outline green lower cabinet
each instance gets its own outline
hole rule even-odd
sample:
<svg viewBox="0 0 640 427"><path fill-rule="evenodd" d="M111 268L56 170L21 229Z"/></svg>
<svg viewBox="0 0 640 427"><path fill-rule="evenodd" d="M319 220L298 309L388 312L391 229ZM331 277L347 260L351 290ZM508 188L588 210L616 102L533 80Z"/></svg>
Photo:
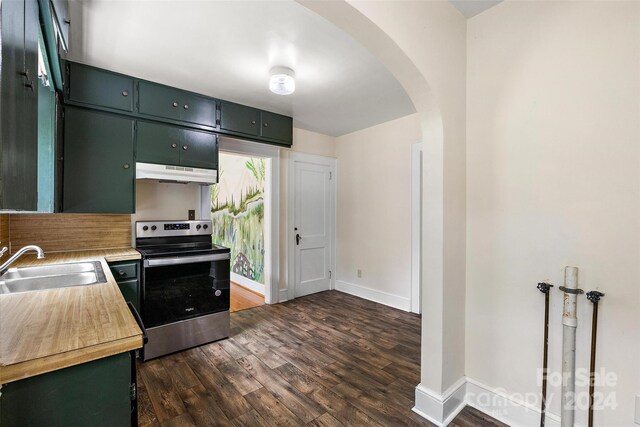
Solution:
<svg viewBox="0 0 640 427"><path fill-rule="evenodd" d="M116 355L2 385L0 397L0 426L5 427L126 427L131 426L134 407L135 388L132 379L132 364L136 363L129 352Z"/></svg>
<svg viewBox="0 0 640 427"><path fill-rule="evenodd" d="M140 296L139 267L139 263L130 261L122 261L109 263L110 269L115 279L126 302L131 302L135 307L139 314L140 312Z"/></svg>
<svg viewBox="0 0 640 427"><path fill-rule="evenodd" d="M135 212L134 119L104 112L71 107L66 107L64 119L64 148L63 211L70 213L97 213L130 214Z"/></svg>

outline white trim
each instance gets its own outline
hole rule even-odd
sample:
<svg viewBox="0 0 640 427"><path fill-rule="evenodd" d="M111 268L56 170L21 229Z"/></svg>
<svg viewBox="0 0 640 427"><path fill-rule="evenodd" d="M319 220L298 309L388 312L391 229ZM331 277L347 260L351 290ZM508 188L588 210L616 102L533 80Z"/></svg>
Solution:
<svg viewBox="0 0 640 427"><path fill-rule="evenodd" d="M280 296L279 297L279 301L280 303L288 301L288 290L286 289L281 289L279 292Z"/></svg>
<svg viewBox="0 0 640 427"><path fill-rule="evenodd" d="M410 300L411 312L421 314L421 280L422 244L422 229L421 225L422 213L422 142L412 143L411 152L411 296Z"/></svg>
<svg viewBox="0 0 640 427"><path fill-rule="evenodd" d="M279 223L280 191L279 187L280 167L280 149L274 146L221 136L219 140L219 151L249 156L267 158L269 165L266 170L265 191L265 244L270 250L265 251L264 294L266 304L278 303L280 294L279 289ZM205 187L201 193L201 214L204 219L210 214L210 187Z"/></svg>
<svg viewBox="0 0 640 427"><path fill-rule="evenodd" d="M415 405L413 411L440 427L445 427L463 410L466 405L466 378L462 377L457 381L442 394L439 394L420 384L416 387L415 398Z"/></svg>
<svg viewBox="0 0 640 427"><path fill-rule="evenodd" d="M349 294L385 305L405 311L410 311L410 299L408 298L373 289L340 280L335 280L335 289Z"/></svg>
<svg viewBox="0 0 640 427"><path fill-rule="evenodd" d="M416 388L415 406L412 410L419 415L440 427L446 427L459 413L466 405L470 406L512 427L527 427L540 424L540 409L524 401L520 398L515 398L507 394L504 389L490 387L474 379L463 377L455 383L441 395L420 384ZM560 417L547 411L545 425L549 427L561 427ZM577 424L576 427L584 427Z"/></svg>
<svg viewBox="0 0 640 427"><path fill-rule="evenodd" d="M295 203L295 162L304 162L329 166L331 175L330 188L330 201L331 205L330 210L331 223L330 262L330 270L332 273L330 281L330 289L336 289L336 228L337 208L336 204L337 198L336 184L337 180L337 159L330 157L305 153L289 151L288 174L287 231L286 233L287 251L287 285L288 287L287 300L293 300L295 297L295 235L294 231Z"/></svg>
<svg viewBox="0 0 640 427"><path fill-rule="evenodd" d="M472 379L467 378L467 394L466 398L467 404L491 416L496 419L513 427L526 427L539 424L540 420L540 408L534 407L528 403L519 399L517 400L507 395L504 389L495 388L491 387ZM560 417L547 411L545 425L549 427L560 427Z"/></svg>
<svg viewBox="0 0 640 427"><path fill-rule="evenodd" d="M233 272L230 272L230 279L237 284L254 292L264 296L265 289L265 285L255 281Z"/></svg>

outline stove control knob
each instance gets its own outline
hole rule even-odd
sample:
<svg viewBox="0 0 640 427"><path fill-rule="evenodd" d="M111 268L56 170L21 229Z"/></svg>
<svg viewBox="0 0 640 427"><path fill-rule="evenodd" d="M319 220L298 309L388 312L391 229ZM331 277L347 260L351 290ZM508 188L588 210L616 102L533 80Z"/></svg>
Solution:
<svg viewBox="0 0 640 427"><path fill-rule="evenodd" d="M142 227L143 231L148 231L149 227L145 225L145 226Z"/></svg>
<svg viewBox="0 0 640 427"><path fill-rule="evenodd" d="M201 225L199 223L196 227L197 230L200 230L201 229Z"/></svg>
<svg viewBox="0 0 640 427"><path fill-rule="evenodd" d="M203 226L203 227L205 230L208 229L208 225L206 224L204 225Z"/></svg>
<svg viewBox="0 0 640 427"><path fill-rule="evenodd" d="M220 296L222 292L220 291L222 290L216 290L215 292L215 296L218 297Z"/></svg>
<svg viewBox="0 0 640 427"><path fill-rule="evenodd" d="M158 228L154 225L152 227L151 225L151 230L154 231Z"/></svg>

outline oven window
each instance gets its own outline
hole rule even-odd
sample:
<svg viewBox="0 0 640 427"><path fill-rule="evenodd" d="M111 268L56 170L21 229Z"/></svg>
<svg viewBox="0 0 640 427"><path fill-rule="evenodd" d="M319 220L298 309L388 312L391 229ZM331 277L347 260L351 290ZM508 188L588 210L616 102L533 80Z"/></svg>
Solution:
<svg viewBox="0 0 640 427"><path fill-rule="evenodd" d="M230 297L228 275L222 273L220 277L216 277L216 271L224 271L224 269L215 269L217 262L195 263L156 267L145 267L143 275L144 297L143 314L143 320L146 327L152 327L174 322L229 309ZM216 291L220 291L220 295L216 296ZM227 265L228 271L228 261L224 261Z"/></svg>

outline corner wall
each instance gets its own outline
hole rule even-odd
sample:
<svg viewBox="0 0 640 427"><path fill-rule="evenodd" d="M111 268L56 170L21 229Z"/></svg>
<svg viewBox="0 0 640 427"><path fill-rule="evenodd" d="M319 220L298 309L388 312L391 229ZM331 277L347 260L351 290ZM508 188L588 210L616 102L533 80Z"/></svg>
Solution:
<svg viewBox="0 0 640 427"><path fill-rule="evenodd" d="M411 115L336 138L336 149L338 164L337 197L336 289L409 311L411 290L411 145L421 141L422 135L418 114ZM362 273L362 277L357 277L358 268Z"/></svg>
<svg viewBox="0 0 640 427"><path fill-rule="evenodd" d="M513 2L505 1L468 21L467 152L468 232L467 236L466 375L490 388L501 388L506 395L526 396L534 409L538 404L537 370L542 363L543 297L535 287L538 281L549 281L557 286L551 293L550 371L561 372L562 337L561 314L563 266L579 266L579 286L587 291L597 289L607 293L600 304L597 365L618 376L613 387L595 387L606 396L613 392L618 408L595 411L595 426L633 426L634 396L640 392L640 140L640 2ZM578 310L577 368L588 369L592 305L580 295ZM555 415L560 413L560 387L551 385L549 411ZM585 405L576 414L576 425L587 425ZM586 386L576 388L579 401L585 402ZM512 421L513 415L499 408L496 415Z"/></svg>

